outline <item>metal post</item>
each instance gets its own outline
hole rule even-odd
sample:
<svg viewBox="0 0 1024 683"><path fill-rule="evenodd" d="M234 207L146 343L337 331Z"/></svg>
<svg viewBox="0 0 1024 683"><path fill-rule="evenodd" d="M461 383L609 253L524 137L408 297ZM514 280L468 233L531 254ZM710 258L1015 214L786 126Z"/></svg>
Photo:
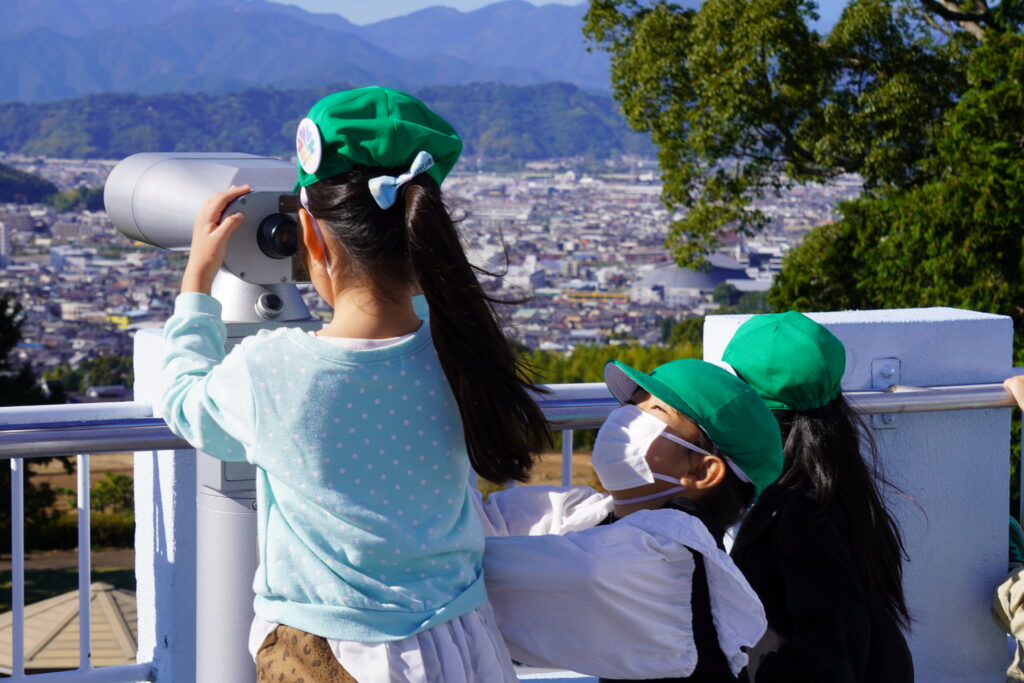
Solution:
<svg viewBox="0 0 1024 683"><path fill-rule="evenodd" d="M200 683L249 683L255 679L255 666L248 650L248 632L254 616L252 582L258 566L258 547L256 509L256 468L245 462L224 462L197 451L196 584L196 680ZM221 269L214 282L213 294L223 305L223 317L228 329L227 351L247 336L260 330L284 325L315 329L323 324L312 317L294 285L264 286L249 284ZM263 318L257 304L268 291L282 300L282 312L274 319Z"/></svg>
<svg viewBox="0 0 1024 683"><path fill-rule="evenodd" d="M572 486L572 473L573 465L572 461L573 449L573 429L567 429L562 431L562 486Z"/></svg>
<svg viewBox="0 0 1024 683"><path fill-rule="evenodd" d="M91 519L90 496L90 455L77 455L77 492L79 576L79 669L87 670L92 668L91 659L91 542L90 523Z"/></svg>
<svg viewBox="0 0 1024 683"><path fill-rule="evenodd" d="M255 481L255 468L244 463L225 463L197 451L197 481L196 556L197 560L196 611L196 681L203 683L251 682L256 679L255 665L248 651L248 631L254 615L252 581L258 566Z"/></svg>
<svg viewBox="0 0 1024 683"><path fill-rule="evenodd" d="M24 675L24 478L23 474L24 460L15 457L11 462L11 493L12 565L12 676L16 677Z"/></svg>

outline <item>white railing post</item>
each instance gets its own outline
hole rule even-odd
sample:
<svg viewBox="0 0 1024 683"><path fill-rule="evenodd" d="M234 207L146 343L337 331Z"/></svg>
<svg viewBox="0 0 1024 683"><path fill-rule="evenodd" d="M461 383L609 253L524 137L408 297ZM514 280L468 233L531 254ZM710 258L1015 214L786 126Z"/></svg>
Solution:
<svg viewBox="0 0 1024 683"><path fill-rule="evenodd" d="M90 458L88 454L77 456L77 473L78 553L79 617L79 667L85 671L91 668L91 533L90 482Z"/></svg>
<svg viewBox="0 0 1024 683"><path fill-rule="evenodd" d="M890 496L888 502L903 532L910 561L904 565L904 586L913 622L908 638L914 657L915 680L929 683L989 681L1003 680L1007 663L1006 638L989 614L993 589L1007 572L1009 475L1010 409L994 409L866 416L865 421L877 441L885 473L908 497ZM848 355L843 383L844 391L881 389L882 380L911 387L1001 382L1011 371L1013 328L1009 317L945 308L809 314L843 340ZM704 331L704 359L717 362L734 331L750 316L708 316Z"/></svg>
<svg viewBox="0 0 1024 683"><path fill-rule="evenodd" d="M12 561L12 674L15 677L24 674L24 541L24 459L14 458L10 460L11 476L11 513L10 518L12 541L11 551Z"/></svg>
<svg viewBox="0 0 1024 683"><path fill-rule="evenodd" d="M138 611L138 661L151 661L156 681L195 681L196 531L196 481L195 452L191 450L164 450L134 453L136 535L136 567ZM159 385L160 363L153 350L162 344L159 332L142 330L135 336L135 396L137 401L152 402L151 392Z"/></svg>

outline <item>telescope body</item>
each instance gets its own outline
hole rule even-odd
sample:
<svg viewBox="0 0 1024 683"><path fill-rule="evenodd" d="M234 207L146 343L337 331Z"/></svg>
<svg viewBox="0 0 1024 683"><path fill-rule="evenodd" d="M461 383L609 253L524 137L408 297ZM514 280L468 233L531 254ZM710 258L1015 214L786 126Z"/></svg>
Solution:
<svg viewBox="0 0 1024 683"><path fill-rule="evenodd" d="M284 256L272 249L261 249L258 236L262 224L265 230L263 242L267 244L266 234L276 235L287 243L297 245L294 187L298 175L294 165L283 160L240 153L144 153L129 156L114 167L105 185L104 202L112 224L130 238L169 250L187 250L190 246L195 215L209 196L232 185L249 185L252 192L228 204L224 215L242 211L244 222L231 237L223 269L251 284L283 284L306 281L295 256ZM293 224L290 230L280 228L282 215ZM274 223L271 233L265 232Z"/></svg>

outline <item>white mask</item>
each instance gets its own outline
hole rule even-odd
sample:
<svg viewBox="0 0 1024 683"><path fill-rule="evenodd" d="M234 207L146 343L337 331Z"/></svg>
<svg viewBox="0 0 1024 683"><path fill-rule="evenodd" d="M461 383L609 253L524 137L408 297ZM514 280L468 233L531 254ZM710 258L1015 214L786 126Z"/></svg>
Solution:
<svg viewBox="0 0 1024 683"><path fill-rule="evenodd" d="M610 491L625 490L653 483L657 479L678 484L680 480L671 476L652 472L646 458L649 448L658 437L666 438L698 453L706 455L711 454L679 437L665 432L667 425L656 417L633 405L624 405L612 411L598 433L592 456L592 464L604 488ZM679 488L657 493L654 498L683 488ZM631 499L623 502L640 502L641 499Z"/></svg>

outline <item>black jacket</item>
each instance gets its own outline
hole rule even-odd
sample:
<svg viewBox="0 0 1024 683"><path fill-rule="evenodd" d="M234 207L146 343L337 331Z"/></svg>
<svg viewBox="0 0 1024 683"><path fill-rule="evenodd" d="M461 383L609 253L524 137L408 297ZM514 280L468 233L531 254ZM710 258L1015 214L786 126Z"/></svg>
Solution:
<svg viewBox="0 0 1024 683"><path fill-rule="evenodd" d="M721 651L712 618L709 591L703 557L699 552L693 552L695 563L691 591L691 605L693 613L693 636L698 654L698 662L694 671L689 677L681 678L647 679L653 683L705 683L734 682L738 679L732 674L725 656ZM662 505L662 509L676 509L698 518L709 531L719 547L723 548L724 531L710 519L699 502L683 497L677 497ZM600 683L626 683L602 678ZM614 522L615 518L613 513L604 523Z"/></svg>
<svg viewBox="0 0 1024 683"><path fill-rule="evenodd" d="M866 591L853 558L858 549L849 547L845 517L835 508L819 511L817 503L806 493L792 488L769 487L758 502L758 513L740 531L730 555L764 603L769 631L751 651L749 664L740 679L758 683L824 683L912 683L913 667L910 651L898 624L888 615L883 599Z"/></svg>

